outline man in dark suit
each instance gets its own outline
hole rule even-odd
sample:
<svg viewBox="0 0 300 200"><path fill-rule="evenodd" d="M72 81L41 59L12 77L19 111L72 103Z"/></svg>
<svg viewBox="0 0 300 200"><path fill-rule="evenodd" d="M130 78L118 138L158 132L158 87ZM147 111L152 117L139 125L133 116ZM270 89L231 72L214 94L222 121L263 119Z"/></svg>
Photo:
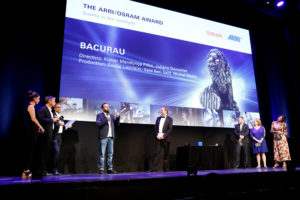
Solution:
<svg viewBox="0 0 300 200"><path fill-rule="evenodd" d="M46 96L45 99L45 106L41 107L39 111L39 116L41 125L43 126L45 130L44 134L41 134L40 142L40 146L41 150L40 149L41 155L41 171L42 175L51 175L51 174L47 172L47 167L52 146L53 136L53 131L55 127L55 122L56 124L59 120L53 113L52 109L55 105L55 97L51 96Z"/></svg>
<svg viewBox="0 0 300 200"><path fill-rule="evenodd" d="M157 167L159 163L159 156L162 148L164 151L164 161L163 165L164 171L167 171L168 166L168 162L169 148L170 142L167 140L169 135L173 128L173 120L171 117L167 116L168 112L168 110L166 107L162 107L161 110L161 116L156 119L155 128L156 143L155 148L155 153L154 158L150 172L154 172L157 171Z"/></svg>
<svg viewBox="0 0 300 200"><path fill-rule="evenodd" d="M242 147L244 151L244 168L247 168L249 163L249 146L250 140L249 129L248 125L244 123L244 119L241 115L238 119L238 123L235 127L234 136L235 134L235 159L234 168L239 168L240 164L240 153Z"/></svg>
<svg viewBox="0 0 300 200"><path fill-rule="evenodd" d="M98 167L99 171L99 175L104 173L104 156L106 152L106 148L107 150L107 172L110 173L116 173L116 172L113 168L113 162L112 164L113 156L113 147L115 135L115 126L119 126L120 115L117 111L116 113L116 117L113 115L109 113L110 109L109 105L107 103L103 103L101 106L103 112L102 112L98 114L96 119L96 123L98 127L98 136L100 148L99 149L99 163Z"/></svg>

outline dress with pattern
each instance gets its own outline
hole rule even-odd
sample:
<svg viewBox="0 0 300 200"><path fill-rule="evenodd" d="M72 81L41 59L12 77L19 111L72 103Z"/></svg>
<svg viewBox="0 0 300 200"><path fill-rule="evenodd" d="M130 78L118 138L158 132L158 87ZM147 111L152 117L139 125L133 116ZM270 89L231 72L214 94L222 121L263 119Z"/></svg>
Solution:
<svg viewBox="0 0 300 200"><path fill-rule="evenodd" d="M280 131L284 133L279 135L283 138L279 140L275 137L276 135L277 134L273 134L274 154L274 160L280 162L288 161L291 160L290 151L289 153L289 148L286 136L287 136L287 127L286 123L281 123L277 121L273 122L272 121L271 131Z"/></svg>

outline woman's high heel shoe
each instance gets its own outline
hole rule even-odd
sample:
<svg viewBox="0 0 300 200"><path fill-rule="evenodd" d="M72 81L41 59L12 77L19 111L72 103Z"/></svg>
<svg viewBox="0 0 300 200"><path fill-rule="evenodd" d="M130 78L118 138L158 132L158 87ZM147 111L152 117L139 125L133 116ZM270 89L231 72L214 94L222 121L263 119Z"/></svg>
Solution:
<svg viewBox="0 0 300 200"><path fill-rule="evenodd" d="M23 171L22 175L22 179L31 178L32 177L32 173L28 170L27 171Z"/></svg>

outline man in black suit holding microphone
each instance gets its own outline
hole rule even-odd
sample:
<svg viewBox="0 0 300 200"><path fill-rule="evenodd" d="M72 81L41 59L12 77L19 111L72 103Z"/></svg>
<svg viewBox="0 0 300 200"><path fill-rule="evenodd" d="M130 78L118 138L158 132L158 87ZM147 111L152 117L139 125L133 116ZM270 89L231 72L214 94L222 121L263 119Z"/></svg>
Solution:
<svg viewBox="0 0 300 200"><path fill-rule="evenodd" d="M155 153L154 158L150 172L155 172L157 171L157 167L159 163L159 156L162 148L164 151L164 161L163 165L164 171L167 171L168 166L168 162L169 148L170 143L167 139L169 135L173 128L173 119L167 115L168 111L167 107L162 107L161 110L161 116L156 119L155 128L156 143L155 148Z"/></svg>
<svg viewBox="0 0 300 200"><path fill-rule="evenodd" d="M61 103L56 103L56 104L54 107L54 116L55 116L60 119L59 120L56 124L55 122L55 127L53 133L53 142L51 160L51 164L53 168L53 175L60 175L59 171L58 170L58 162L61 148L62 142L62 136L64 132L66 129L64 120L64 116L62 116L61 109ZM72 125L68 125L70 126L66 128L72 128Z"/></svg>
<svg viewBox="0 0 300 200"><path fill-rule="evenodd" d="M99 175L104 173L104 158L107 148L107 172L110 173L116 173L116 172L113 168L113 147L115 135L115 126L119 125L120 116L119 112L116 112L115 116L109 113L110 109L109 105L106 103L101 104L102 112L98 114L96 119L96 123L98 127L98 136L100 149L99 147L99 163L98 167L99 171Z"/></svg>

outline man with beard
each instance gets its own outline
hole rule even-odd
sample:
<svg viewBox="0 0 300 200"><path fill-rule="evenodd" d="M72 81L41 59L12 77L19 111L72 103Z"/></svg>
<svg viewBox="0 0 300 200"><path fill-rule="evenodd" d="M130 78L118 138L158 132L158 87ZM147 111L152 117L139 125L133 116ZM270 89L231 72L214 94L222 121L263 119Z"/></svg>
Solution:
<svg viewBox="0 0 300 200"><path fill-rule="evenodd" d="M99 174L103 174L104 172L104 158L107 148L107 172L110 173L116 173L116 172L113 168L113 162L112 164L113 156L113 147L115 135L115 125L119 126L120 115L117 111L115 116L109 113L110 109L110 107L107 103L103 103L101 106L103 112L98 114L96 119L96 123L98 127L98 136L100 148L99 149L99 164L98 166L99 170Z"/></svg>

